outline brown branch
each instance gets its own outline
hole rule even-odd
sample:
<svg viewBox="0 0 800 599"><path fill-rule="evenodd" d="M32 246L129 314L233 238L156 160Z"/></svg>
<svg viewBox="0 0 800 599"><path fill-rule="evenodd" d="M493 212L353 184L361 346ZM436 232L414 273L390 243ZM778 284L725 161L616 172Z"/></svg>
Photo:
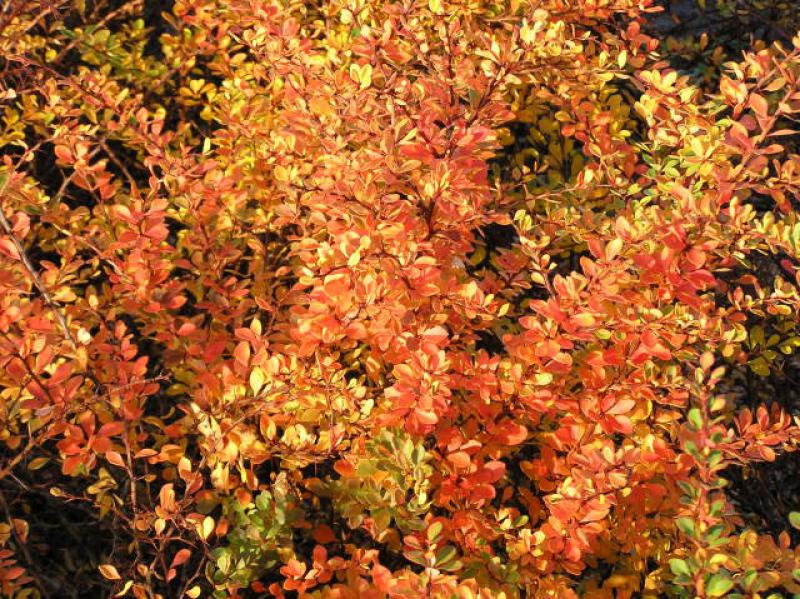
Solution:
<svg viewBox="0 0 800 599"><path fill-rule="evenodd" d="M41 279L33 266L20 240L16 235L2 208L2 204L0 204L0 225L5 233L10 239L14 245L21 261L37 290L44 301L54 314L59 323L65 338L69 341L73 348L77 349L78 345L68 326L66 319L61 311L59 306L52 298L42 282ZM0 191L0 200L4 197L8 184L11 179L11 174L10 172Z"/></svg>
<svg viewBox="0 0 800 599"><path fill-rule="evenodd" d="M28 573L33 574L30 568L34 566L35 562L32 557L28 549L26 541L19 533L15 524L9 507L2 492L0 492L0 507L2 507L4 514L10 526L17 545L28 567ZM42 597L48 599L49 596L38 576L32 576L34 584Z"/></svg>

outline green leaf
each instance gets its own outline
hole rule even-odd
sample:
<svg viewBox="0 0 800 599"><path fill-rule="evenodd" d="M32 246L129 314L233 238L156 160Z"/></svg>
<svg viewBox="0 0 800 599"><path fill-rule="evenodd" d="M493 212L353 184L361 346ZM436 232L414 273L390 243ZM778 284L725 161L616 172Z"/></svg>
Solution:
<svg viewBox="0 0 800 599"><path fill-rule="evenodd" d="M438 569L449 572L454 572L462 569L464 565L460 560L456 560L442 565L437 566Z"/></svg>
<svg viewBox="0 0 800 599"><path fill-rule="evenodd" d="M688 417L689 421L696 430L702 429L703 422L702 415L699 409L693 408L688 412Z"/></svg>
<svg viewBox="0 0 800 599"><path fill-rule="evenodd" d="M429 541L435 541L436 539L442 531L443 527L442 523L437 521L430 525L427 531L427 537Z"/></svg>
<svg viewBox="0 0 800 599"><path fill-rule="evenodd" d="M685 560L675 558L669 560L670 569L675 576L684 576L689 577L691 576L691 572L689 567Z"/></svg>
<svg viewBox="0 0 800 599"><path fill-rule="evenodd" d="M271 496L267 491L263 491L256 497L255 504L257 509L261 511L265 511L269 509L271 501Z"/></svg>
<svg viewBox="0 0 800 599"><path fill-rule="evenodd" d="M789 521L792 527L796 529L800 529L800 512L790 512L789 517Z"/></svg>
<svg viewBox="0 0 800 599"><path fill-rule="evenodd" d="M742 586L745 590L749 590L756 581L758 577L758 572L754 569L748 569L745 573L742 579Z"/></svg>
<svg viewBox="0 0 800 599"><path fill-rule="evenodd" d="M361 478L367 478L374 474L377 470L376 466L372 460L361 460L357 466L356 471L357 475Z"/></svg>
<svg viewBox="0 0 800 599"><path fill-rule="evenodd" d="M695 523L691 518L687 517L682 517L677 519L677 526L682 532L688 536L693 537L695 536Z"/></svg>
<svg viewBox="0 0 800 599"><path fill-rule="evenodd" d="M437 567L446 564L455 558L457 554L456 548L452 546L448 545L437 551L435 556L436 562Z"/></svg>
<svg viewBox="0 0 800 599"><path fill-rule="evenodd" d="M708 460L708 464L711 469L716 466L723 460L723 455L721 451L715 450L709 455Z"/></svg>
<svg viewBox="0 0 800 599"><path fill-rule="evenodd" d="M734 583L727 573L719 573L712 576L709 580L706 586L706 594L710 597L721 597L728 593L733 588Z"/></svg>
<svg viewBox="0 0 800 599"><path fill-rule="evenodd" d="M710 541L714 541L719 538L724 529L724 524L718 524L709 528L705 536L706 540L710 542Z"/></svg>

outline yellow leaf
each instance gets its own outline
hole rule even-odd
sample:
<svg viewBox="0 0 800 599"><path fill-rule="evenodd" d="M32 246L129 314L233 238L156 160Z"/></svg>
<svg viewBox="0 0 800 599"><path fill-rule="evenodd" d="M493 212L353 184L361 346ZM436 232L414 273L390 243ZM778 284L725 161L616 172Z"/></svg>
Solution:
<svg viewBox="0 0 800 599"><path fill-rule="evenodd" d="M259 367L256 367L251 371L249 379L249 383L254 395L257 395L261 389L264 385L266 378L263 370Z"/></svg>
<svg viewBox="0 0 800 599"><path fill-rule="evenodd" d="M206 516L202 524L202 537L204 541L210 536L214 529L215 523L213 518L209 516Z"/></svg>
<svg viewBox="0 0 800 599"><path fill-rule="evenodd" d="M115 596L116 597L121 597L125 595L129 591L133 584L133 580L128 580L123 587Z"/></svg>
<svg viewBox="0 0 800 599"><path fill-rule="evenodd" d="M92 336L85 328L81 327L77 332L77 339L80 343L84 345L88 345L92 340Z"/></svg>
<svg viewBox="0 0 800 599"><path fill-rule="evenodd" d="M349 258L347 263L349 267L353 267L357 265L359 262L361 258L360 252L361 251L357 250L352 254L351 254Z"/></svg>
<svg viewBox="0 0 800 599"><path fill-rule="evenodd" d="M363 65L351 64L349 72L352 79L360 84L360 89L365 89L371 85L372 77L372 66L368 64Z"/></svg>
<svg viewBox="0 0 800 599"><path fill-rule="evenodd" d="M39 457L32 460L27 466L29 470L34 471L39 469L45 465L49 462L49 458L43 457Z"/></svg>
<svg viewBox="0 0 800 599"><path fill-rule="evenodd" d="M487 253L485 246L478 246L473 253L469 258L469 262L474 266L476 266L481 263L485 258Z"/></svg>
<svg viewBox="0 0 800 599"><path fill-rule="evenodd" d="M368 64L362 66L360 70L361 71L359 81L360 81L361 89L365 89L371 85L372 79L372 66Z"/></svg>
<svg viewBox="0 0 800 599"><path fill-rule="evenodd" d="M261 335L262 331L262 325L260 321L256 318L254 318L250 325L250 329L257 335Z"/></svg>
<svg viewBox="0 0 800 599"><path fill-rule="evenodd" d="M619 238L615 238L614 240L610 241L607 245L605 249L605 259L609 261L613 260L620 252L623 245L623 241Z"/></svg>
<svg viewBox="0 0 800 599"><path fill-rule="evenodd" d="M103 577L109 580L120 580L121 577L114 565L108 564L104 564L99 566L99 570Z"/></svg>
<svg viewBox="0 0 800 599"><path fill-rule="evenodd" d="M577 325L583 327L592 327L595 323L595 319L591 314L587 313L580 313L574 316L574 320Z"/></svg>
<svg viewBox="0 0 800 599"><path fill-rule="evenodd" d="M194 94L198 94L205 84L206 83L204 79L189 80L189 87Z"/></svg>

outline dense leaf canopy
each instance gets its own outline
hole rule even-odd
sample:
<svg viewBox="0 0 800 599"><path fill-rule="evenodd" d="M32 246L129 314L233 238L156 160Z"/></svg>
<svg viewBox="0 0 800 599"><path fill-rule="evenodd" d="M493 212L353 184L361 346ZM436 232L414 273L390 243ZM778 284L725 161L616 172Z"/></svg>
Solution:
<svg viewBox="0 0 800 599"><path fill-rule="evenodd" d="M650 0L177 0L172 5L140 0L9 0L0 9L0 595L11 597L299 597L323 599L484 598L778 597L800 592L798 495L779 501L769 489L748 501L761 464L779 463L800 445L797 392L800 294L800 157L796 127L800 109L800 23L792 2L728 0L691 7L712 20L685 24L682 38L669 27L689 9L684 1L664 12ZM775 18L748 41L724 35L770 11Z"/></svg>

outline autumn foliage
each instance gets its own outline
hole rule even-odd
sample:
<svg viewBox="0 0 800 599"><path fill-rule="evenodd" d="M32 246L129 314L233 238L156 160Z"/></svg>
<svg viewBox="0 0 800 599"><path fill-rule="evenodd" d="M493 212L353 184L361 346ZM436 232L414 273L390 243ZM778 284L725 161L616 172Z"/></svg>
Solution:
<svg viewBox="0 0 800 599"><path fill-rule="evenodd" d="M0 593L9 597L300 597L317 599L779 597L800 593L800 505L789 505L770 528L745 506L732 481L748 486L747 472L800 448L797 384L800 294L800 37L753 42L744 54L713 53L701 73L682 68L673 55L711 55L708 38L661 43L649 24L660 7L647 0L177 0L172 4L94 0L9 0L0 7ZM84 595L68 585L81 576Z"/></svg>

